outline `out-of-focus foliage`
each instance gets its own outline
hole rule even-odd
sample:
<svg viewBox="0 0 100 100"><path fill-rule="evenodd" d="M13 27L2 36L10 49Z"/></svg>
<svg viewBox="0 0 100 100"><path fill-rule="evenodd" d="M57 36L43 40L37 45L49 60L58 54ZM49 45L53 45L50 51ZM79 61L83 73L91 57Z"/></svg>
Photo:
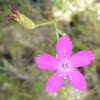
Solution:
<svg viewBox="0 0 100 100"><path fill-rule="evenodd" d="M100 1L98 0L0 0L0 100L100 100L100 45ZM37 67L35 63L35 57L39 54L47 53L56 56L56 42L57 44L56 34L59 30L64 33L65 33L69 36L73 42L73 54L79 51L84 49L87 50L91 50L95 54L96 58L89 66L87 66L80 68L79 69L85 77L87 85L87 89L81 92L77 90L70 86L70 83L66 79L61 89L57 92L53 94L50 94L45 92L45 88L47 80L49 77L53 72L54 71L47 71L39 69ZM5 18L5 15L11 14L7 6L11 6L11 1L15 2L16 8L22 13L27 16L37 24L46 23L53 21L56 21L57 25L57 27L53 24L40 26L35 28L34 30L28 30L24 28L17 23L12 19Z"/></svg>

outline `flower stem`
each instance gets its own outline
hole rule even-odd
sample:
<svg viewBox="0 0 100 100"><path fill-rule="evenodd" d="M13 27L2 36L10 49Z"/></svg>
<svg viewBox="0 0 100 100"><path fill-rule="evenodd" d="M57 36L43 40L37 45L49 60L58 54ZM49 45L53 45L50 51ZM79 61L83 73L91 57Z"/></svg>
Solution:
<svg viewBox="0 0 100 100"><path fill-rule="evenodd" d="M54 22L55 21L51 21L46 23L37 24L35 27L43 26L53 24Z"/></svg>
<svg viewBox="0 0 100 100"><path fill-rule="evenodd" d="M58 41L59 39L59 34L58 29L56 23L56 22L55 20L54 26L56 30L56 37Z"/></svg>
<svg viewBox="0 0 100 100"><path fill-rule="evenodd" d="M54 26L56 30L56 37L58 41L59 39L59 34L62 35L62 32L58 29L56 21L55 20Z"/></svg>

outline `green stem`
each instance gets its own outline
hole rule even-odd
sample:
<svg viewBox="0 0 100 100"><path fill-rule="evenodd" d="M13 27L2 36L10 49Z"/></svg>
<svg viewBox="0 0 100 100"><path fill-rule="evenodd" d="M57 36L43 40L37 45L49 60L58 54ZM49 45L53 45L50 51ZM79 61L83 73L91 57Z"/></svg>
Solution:
<svg viewBox="0 0 100 100"><path fill-rule="evenodd" d="M35 27L43 26L53 24L54 22L55 21L51 21L46 23L37 24Z"/></svg>
<svg viewBox="0 0 100 100"><path fill-rule="evenodd" d="M59 34L62 35L62 33L58 28L57 26L57 22L58 20L54 21L52 21L45 23L37 24L35 27L35 28L40 26L51 25L49 24L54 24L54 26L56 30L56 37L58 41L59 39Z"/></svg>
<svg viewBox="0 0 100 100"><path fill-rule="evenodd" d="M57 27L56 21L55 20L54 26L56 30L56 37L58 41L59 39L59 31Z"/></svg>

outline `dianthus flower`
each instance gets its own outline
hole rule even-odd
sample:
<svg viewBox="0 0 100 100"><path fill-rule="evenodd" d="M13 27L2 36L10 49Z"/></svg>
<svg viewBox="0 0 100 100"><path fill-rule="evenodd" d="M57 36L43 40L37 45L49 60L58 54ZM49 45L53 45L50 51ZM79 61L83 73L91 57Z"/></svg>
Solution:
<svg viewBox="0 0 100 100"><path fill-rule="evenodd" d="M96 58L95 57L94 55L91 51L83 50L78 52L72 56L71 57L72 46L72 42L68 36L65 36L61 37L57 43L56 48L57 53L57 57L54 57L48 54L38 55L36 58L36 63L40 69L47 70L56 70L56 72L52 75L50 77L47 82L46 88L46 92L54 93L54 92L58 91L61 87L64 81L64 79L65 79L69 78L68 79L71 85L75 88L81 91L85 89L86 87L86 82L84 76L75 68L85 66L91 63L92 60Z"/></svg>

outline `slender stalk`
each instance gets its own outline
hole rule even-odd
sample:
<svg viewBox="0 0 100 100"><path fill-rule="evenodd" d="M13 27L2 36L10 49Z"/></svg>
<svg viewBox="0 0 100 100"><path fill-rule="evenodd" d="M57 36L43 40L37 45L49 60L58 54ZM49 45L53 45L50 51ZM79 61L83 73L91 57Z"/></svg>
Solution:
<svg viewBox="0 0 100 100"><path fill-rule="evenodd" d="M59 34L58 29L56 23L55 21L54 26L56 30L56 37L58 41L59 39Z"/></svg>
<svg viewBox="0 0 100 100"><path fill-rule="evenodd" d="M53 24L54 22L55 21L51 21L46 23L37 24L35 27L43 26Z"/></svg>

